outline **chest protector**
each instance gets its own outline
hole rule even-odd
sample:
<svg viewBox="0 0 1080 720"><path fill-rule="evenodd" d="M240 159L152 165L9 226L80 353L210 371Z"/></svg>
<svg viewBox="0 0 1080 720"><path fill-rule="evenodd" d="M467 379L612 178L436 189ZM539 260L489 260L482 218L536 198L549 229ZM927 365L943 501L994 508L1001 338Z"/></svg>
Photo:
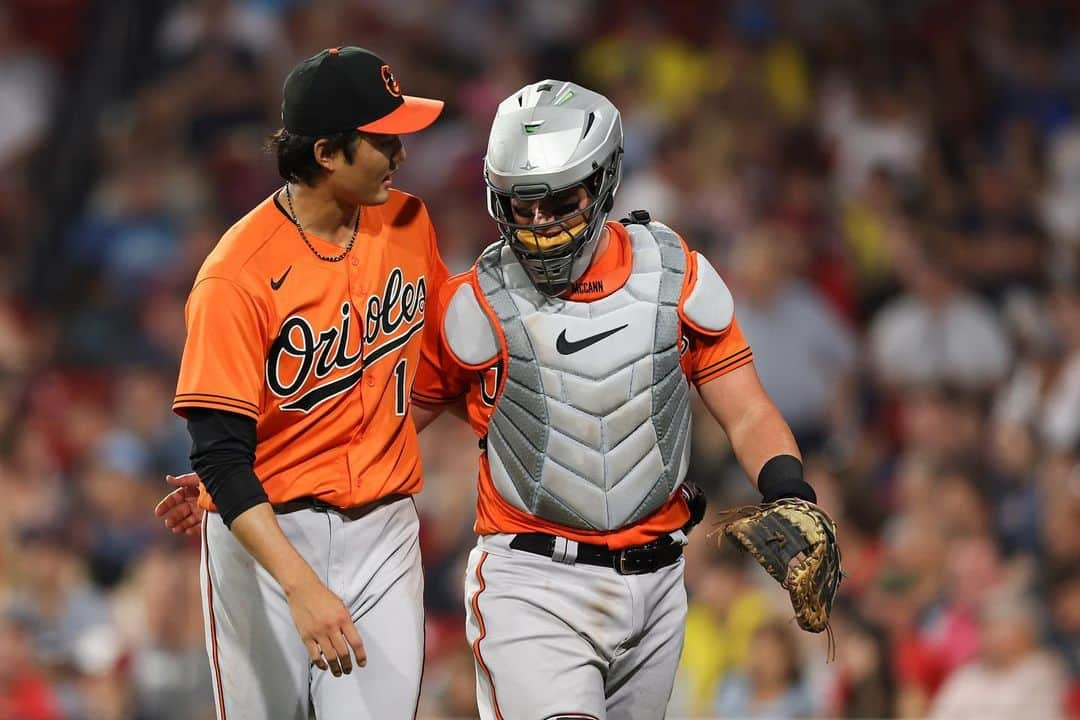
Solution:
<svg viewBox="0 0 1080 720"><path fill-rule="evenodd" d="M587 303L547 297L535 289L512 252L501 244L488 247L477 262L477 278L484 299L496 315L509 354L506 378L488 429L487 450L493 483L503 498L522 511L568 527L608 532L639 521L662 506L687 474L691 419L688 382L681 368L679 346L681 330L678 306L687 260L678 237L662 223L628 225L632 246L632 270L625 285L607 297Z"/></svg>

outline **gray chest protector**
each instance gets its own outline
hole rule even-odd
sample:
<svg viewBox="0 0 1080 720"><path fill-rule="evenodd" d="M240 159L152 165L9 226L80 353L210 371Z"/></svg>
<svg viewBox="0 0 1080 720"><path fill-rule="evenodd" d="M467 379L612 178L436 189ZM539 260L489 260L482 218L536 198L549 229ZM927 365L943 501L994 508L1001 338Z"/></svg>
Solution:
<svg viewBox="0 0 1080 720"><path fill-rule="evenodd" d="M632 242L632 270L624 286L608 296L592 302L576 302L547 297L535 289L509 248L494 244L483 253L477 264L478 285L500 324L509 355L506 380L489 425L487 449L493 483L502 497L520 510L564 526L605 532L627 526L651 514L665 503L687 473L691 419L688 382L680 366L680 321L678 307L687 262L679 238L667 226L654 222L627 226Z"/></svg>

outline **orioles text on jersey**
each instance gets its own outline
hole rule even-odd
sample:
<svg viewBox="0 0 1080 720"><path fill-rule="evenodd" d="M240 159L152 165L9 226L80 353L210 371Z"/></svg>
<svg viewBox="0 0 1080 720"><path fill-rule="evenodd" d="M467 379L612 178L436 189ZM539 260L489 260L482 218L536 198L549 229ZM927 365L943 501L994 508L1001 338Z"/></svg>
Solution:
<svg viewBox="0 0 1080 720"><path fill-rule="evenodd" d="M277 397L290 400L279 407L284 411L309 412L323 402L349 390L361 381L364 371L402 346L424 326L423 314L426 303L426 281L422 274L414 282L403 280L402 268L396 266L388 275L383 293L370 295L366 303L366 315L362 333L353 331L356 339L350 339L350 328L355 310L347 299L341 304L339 325L317 332L302 314L294 314L283 323L267 357L266 368L266 384ZM335 369L349 371L344 375L324 383L311 385L312 378L323 379ZM406 329L398 335L394 334L403 324ZM291 364L287 358L296 358ZM404 395L404 387L398 390Z"/></svg>

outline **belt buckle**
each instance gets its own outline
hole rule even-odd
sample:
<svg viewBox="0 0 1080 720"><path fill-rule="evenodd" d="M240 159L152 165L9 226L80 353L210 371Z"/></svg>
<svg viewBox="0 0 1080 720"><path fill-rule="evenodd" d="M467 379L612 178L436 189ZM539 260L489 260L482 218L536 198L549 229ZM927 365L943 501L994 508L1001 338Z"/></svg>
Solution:
<svg viewBox="0 0 1080 720"><path fill-rule="evenodd" d="M645 546L626 548L617 552L615 559L615 570L621 575L629 575L646 574L654 572L659 568L658 556Z"/></svg>

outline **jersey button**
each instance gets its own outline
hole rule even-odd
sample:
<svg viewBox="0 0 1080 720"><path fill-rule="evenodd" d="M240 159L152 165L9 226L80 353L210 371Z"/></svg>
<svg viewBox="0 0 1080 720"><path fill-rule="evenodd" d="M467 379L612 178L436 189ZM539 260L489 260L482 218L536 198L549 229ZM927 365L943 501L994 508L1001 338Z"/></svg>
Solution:
<svg viewBox="0 0 1080 720"><path fill-rule="evenodd" d="M351 258L350 259L350 264L355 267L359 265L359 260L357 257L353 257Z"/></svg>

